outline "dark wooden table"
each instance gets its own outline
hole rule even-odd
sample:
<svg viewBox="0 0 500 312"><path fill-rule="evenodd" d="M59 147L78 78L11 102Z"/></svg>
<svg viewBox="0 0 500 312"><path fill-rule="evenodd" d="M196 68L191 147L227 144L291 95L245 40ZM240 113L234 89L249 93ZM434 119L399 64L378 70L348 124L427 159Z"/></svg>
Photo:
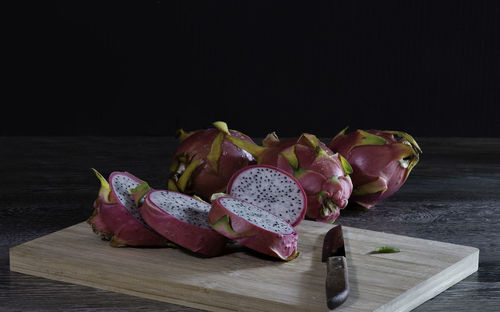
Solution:
<svg viewBox="0 0 500 312"><path fill-rule="evenodd" d="M90 170L92 166L106 175L114 170L128 171L148 181L155 188L165 187L170 158L178 144L173 137L0 137L0 311L197 311L190 308L25 275L9 271L9 248L33 239L86 220L92 212L91 205L97 194L98 182ZM424 152L419 163L401 190L385 201L369 211L350 209L343 210L339 221L345 225L477 247L480 251L479 271L419 307L414 311L500 311L500 139L423 138L418 140Z"/></svg>

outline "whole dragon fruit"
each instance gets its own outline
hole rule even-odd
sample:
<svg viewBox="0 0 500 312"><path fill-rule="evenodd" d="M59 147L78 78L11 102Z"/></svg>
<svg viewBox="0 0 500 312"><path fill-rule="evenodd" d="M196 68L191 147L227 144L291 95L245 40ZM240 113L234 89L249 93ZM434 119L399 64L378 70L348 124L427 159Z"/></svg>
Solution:
<svg viewBox="0 0 500 312"><path fill-rule="evenodd" d="M315 136L304 132L300 137L280 141L274 132L264 139L262 147L226 133L228 139L235 145L247 151L257 159L257 163L275 166L291 174L299 181L307 196L307 207L306 218L318 221L331 223L340 215L340 209L345 208L352 191L352 183L349 175L352 169L346 159L339 154L333 152Z"/></svg>
<svg viewBox="0 0 500 312"><path fill-rule="evenodd" d="M342 154L349 162L354 170L351 176L354 187L351 200L366 208L370 208L374 206L380 201L395 193L403 185L414 166L418 163L422 151L413 137L406 133L397 131L365 130L359 130L345 135L346 128L334 137L328 145L332 151Z"/></svg>
<svg viewBox="0 0 500 312"><path fill-rule="evenodd" d="M180 143L174 155L171 163L168 184L168 190L199 196L204 200L209 201L212 194L224 191L229 180L236 171L254 162L253 156L231 143L227 138L228 134L238 138L243 141L253 143L252 139L245 135L235 130L228 130L227 125L222 122L215 122L218 128L224 131L214 128L194 131L186 133L182 129L178 131Z"/></svg>
<svg viewBox="0 0 500 312"><path fill-rule="evenodd" d="M253 204L278 216L294 226L298 225L304 218L307 207L307 200L305 192L298 181L288 173L276 167L265 165L252 165L244 168L235 173L228 184L227 193L237 198Z"/></svg>
<svg viewBox="0 0 500 312"><path fill-rule="evenodd" d="M147 186L144 182L131 174L126 172L112 172L109 177L109 182L98 172L94 169L92 169L101 183L98 198L93 202L94 210L93 214L87 221L92 227L93 231L104 239L110 241L110 245L114 247L123 246L169 246L170 244L166 239L154 231L150 226L145 223L136 207L136 201L139 200L138 193L132 194L131 190L136 188L141 184ZM143 188L137 189L144 193L147 188Z"/></svg>
<svg viewBox="0 0 500 312"><path fill-rule="evenodd" d="M144 202L140 208L140 212L145 221L154 229L170 241L189 250L199 253L206 256L216 256L221 254L224 250L227 239L222 235L212 229L208 221L208 215L211 205L199 199L183 194L177 192L162 190L153 190L146 195Z"/></svg>
<svg viewBox="0 0 500 312"><path fill-rule="evenodd" d="M294 259L298 255L297 248L298 235L293 226L279 217L272 214L267 211L247 202L233 197L222 196L212 200L212 207L208 215L208 219L213 228L218 232L227 237L249 248L264 254L287 261Z"/></svg>

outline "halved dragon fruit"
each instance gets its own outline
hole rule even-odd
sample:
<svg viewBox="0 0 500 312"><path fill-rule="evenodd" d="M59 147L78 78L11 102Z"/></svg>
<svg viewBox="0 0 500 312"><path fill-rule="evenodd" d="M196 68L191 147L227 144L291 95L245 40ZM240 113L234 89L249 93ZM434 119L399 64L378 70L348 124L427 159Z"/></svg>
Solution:
<svg viewBox="0 0 500 312"><path fill-rule="evenodd" d="M298 255L297 246L298 235L292 225L279 217L274 215L267 211L240 199L227 196L222 196L212 200L212 207L208 215L208 219L213 228L218 232L227 237L249 248L264 254L287 261L294 259Z"/></svg>
<svg viewBox="0 0 500 312"><path fill-rule="evenodd" d="M109 182L98 172L94 169L92 169L101 183L98 198L93 202L94 210L93 214L87 221L92 227L95 233L100 235L104 240L110 240L110 245L114 247L123 246L166 246L170 243L145 223L136 207L131 189L137 188L140 185L146 185L145 182L127 172L112 172L109 177Z"/></svg>
<svg viewBox="0 0 500 312"><path fill-rule="evenodd" d="M211 205L199 199L187 195L172 191L160 190L153 190L146 196L140 210L141 215L148 224L159 233L172 242L189 250L208 256L216 256L221 254L224 250L227 239L212 229L208 221L208 215Z"/></svg>
<svg viewBox="0 0 500 312"><path fill-rule="evenodd" d="M307 198L305 193L299 182L290 174L276 167L265 165L250 165L236 172L228 183L227 192L231 195L262 208L283 219L294 226L298 225L305 217L307 206Z"/></svg>
<svg viewBox="0 0 500 312"><path fill-rule="evenodd" d="M241 139L232 135L218 124L214 123L215 127L226 133L226 138L237 146L253 155L257 160L257 164L275 166L291 174L299 181L307 196L308 205L306 214L307 218L317 221L331 223L340 215L340 209L345 208L352 191L352 182L348 174L352 173L352 169L346 159L338 153L334 153L314 135L306 133L297 138L292 138L281 141L274 132L270 134L263 140L263 147Z"/></svg>

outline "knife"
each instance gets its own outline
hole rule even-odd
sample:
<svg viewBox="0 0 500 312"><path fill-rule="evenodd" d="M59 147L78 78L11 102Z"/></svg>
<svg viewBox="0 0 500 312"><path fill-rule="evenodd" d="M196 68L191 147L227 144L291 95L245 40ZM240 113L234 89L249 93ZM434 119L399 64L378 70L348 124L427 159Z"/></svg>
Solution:
<svg viewBox="0 0 500 312"><path fill-rule="evenodd" d="M322 262L327 262L326 292L328 309L333 309L339 306L346 301L349 291L348 271L345 254L345 249L341 225L337 225L328 231L324 239L322 254Z"/></svg>

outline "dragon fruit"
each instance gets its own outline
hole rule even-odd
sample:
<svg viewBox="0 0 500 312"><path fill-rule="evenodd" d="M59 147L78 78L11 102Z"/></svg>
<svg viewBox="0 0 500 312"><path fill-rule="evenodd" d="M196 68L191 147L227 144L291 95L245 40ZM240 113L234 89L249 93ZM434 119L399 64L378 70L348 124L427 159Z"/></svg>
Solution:
<svg viewBox="0 0 500 312"><path fill-rule="evenodd" d="M334 153L313 134L303 133L300 137L280 141L274 132L268 135L264 140L262 146L243 140L226 132L226 137L235 145L249 152L257 159L257 163L275 166L291 174L299 181L307 196L307 207L306 218L318 221L331 223L340 215L340 209L345 208L352 191L352 184L349 174L353 171L347 160L338 153Z"/></svg>
<svg viewBox="0 0 500 312"><path fill-rule="evenodd" d="M232 197L222 196L212 200L212 207L208 215L209 222L216 231L229 238L249 248L264 254L287 261L294 259L298 255L297 248L298 235L293 226L287 222L263 209L242 200Z"/></svg>
<svg viewBox="0 0 500 312"><path fill-rule="evenodd" d="M112 172L109 177L109 182L98 172L94 169L92 169L101 183L98 198L93 202L94 210L93 214L87 221L92 227L93 231L104 239L110 241L110 245L114 247L123 246L168 246L169 242L145 223L137 209L131 189L137 188L140 185L147 185L146 183L129 173L125 172ZM147 191L144 186L141 191Z"/></svg>
<svg viewBox="0 0 500 312"><path fill-rule="evenodd" d="M328 146L334 151L343 155L352 166L353 172L351 176L354 187L351 200L366 208L370 208L374 206L380 201L395 193L403 185L411 171L419 161L419 155L422 151L413 137L406 133L397 131L365 130L359 130L345 135L346 128L332 139Z"/></svg>
<svg viewBox="0 0 500 312"><path fill-rule="evenodd" d="M237 198L253 204L278 216L294 226L298 225L304 218L307 207L307 199L303 189L298 181L288 173L276 167L265 165L251 165L239 170L231 179L228 184L227 191L229 194Z"/></svg>
<svg viewBox="0 0 500 312"><path fill-rule="evenodd" d="M229 180L236 171L256 161L250 154L231 143L226 137L226 133L245 141L253 143L252 139L245 135L235 130L228 130L227 125L222 122L214 122L225 131L214 128L194 131L186 133L181 129L178 133L181 142L176 151L171 162L168 186L169 190L193 195L194 194L208 201L213 193L222 192L224 191Z"/></svg>
<svg viewBox="0 0 500 312"><path fill-rule="evenodd" d="M208 221L208 215L211 205L199 199L183 194L177 192L162 190L152 190L146 197L140 209L140 212L145 221L154 229L170 241L191 251L210 257L219 255L223 253L227 239L212 229Z"/></svg>

